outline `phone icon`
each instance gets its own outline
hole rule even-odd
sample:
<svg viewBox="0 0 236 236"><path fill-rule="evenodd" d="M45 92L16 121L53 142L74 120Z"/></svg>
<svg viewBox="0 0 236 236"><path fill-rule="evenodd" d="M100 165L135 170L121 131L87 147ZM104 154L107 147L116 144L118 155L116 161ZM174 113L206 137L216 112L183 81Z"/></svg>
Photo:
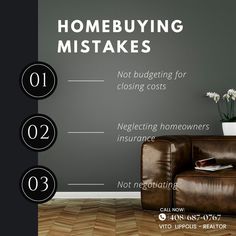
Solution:
<svg viewBox="0 0 236 236"><path fill-rule="evenodd" d="M166 214L162 213L160 213L159 216L158 216L160 221L165 221L166 219Z"/></svg>

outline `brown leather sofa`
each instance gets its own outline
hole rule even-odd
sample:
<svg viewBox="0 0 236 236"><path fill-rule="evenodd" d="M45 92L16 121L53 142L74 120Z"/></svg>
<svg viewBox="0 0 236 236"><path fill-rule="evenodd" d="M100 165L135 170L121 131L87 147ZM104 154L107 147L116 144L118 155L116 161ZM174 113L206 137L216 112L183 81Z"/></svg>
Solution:
<svg viewBox="0 0 236 236"><path fill-rule="evenodd" d="M142 146L141 171L142 186L141 193L141 197L142 205L144 209L160 210L164 208L172 209L175 208L185 208L185 211L209 213L236 214L236 170L235 168L216 171L216 172L199 171L194 169L194 164L196 160L212 157L216 158L218 163L227 164L232 164L236 166L236 136L163 136L151 141L144 142Z"/></svg>

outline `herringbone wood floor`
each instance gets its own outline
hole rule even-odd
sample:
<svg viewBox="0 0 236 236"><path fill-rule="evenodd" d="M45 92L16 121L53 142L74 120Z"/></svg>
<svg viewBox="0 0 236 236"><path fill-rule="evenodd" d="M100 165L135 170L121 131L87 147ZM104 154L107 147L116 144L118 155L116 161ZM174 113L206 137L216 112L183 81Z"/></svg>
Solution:
<svg viewBox="0 0 236 236"><path fill-rule="evenodd" d="M81 199L77 200L53 200L39 206L38 229L38 236L74 236L78 235L93 236L111 236L115 235L124 236L134 235L151 236L153 235L158 236L170 235L175 236L196 236L200 235L225 236L236 235L236 218L228 217L222 217L219 223L228 225L226 230L215 230L211 229L205 230L201 229L193 230L159 229L159 224L164 224L158 218L158 212L142 210L139 200L133 199ZM196 222L178 221L174 222L166 219L165 224L169 223L173 225L177 223L187 224ZM207 222L200 221L196 224L201 225Z"/></svg>

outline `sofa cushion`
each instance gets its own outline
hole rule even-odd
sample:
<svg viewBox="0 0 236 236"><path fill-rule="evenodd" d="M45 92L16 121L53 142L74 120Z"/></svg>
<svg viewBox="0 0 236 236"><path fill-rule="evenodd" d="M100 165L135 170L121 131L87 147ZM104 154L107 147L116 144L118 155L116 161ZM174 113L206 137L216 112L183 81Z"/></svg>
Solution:
<svg viewBox="0 0 236 236"><path fill-rule="evenodd" d="M236 169L235 168L231 169L227 169L214 172L210 172L194 170L185 171L177 175L175 179L177 186L176 191L174 191L173 198L174 206L177 207L186 208L186 210L194 212L215 213L236 214Z"/></svg>

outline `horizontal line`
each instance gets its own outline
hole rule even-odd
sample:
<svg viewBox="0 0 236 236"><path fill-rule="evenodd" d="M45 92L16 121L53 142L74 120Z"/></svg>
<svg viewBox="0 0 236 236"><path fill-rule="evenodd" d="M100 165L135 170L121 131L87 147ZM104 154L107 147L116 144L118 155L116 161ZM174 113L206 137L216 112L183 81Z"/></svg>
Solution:
<svg viewBox="0 0 236 236"><path fill-rule="evenodd" d="M104 183L68 183L68 185L73 186L104 186Z"/></svg>
<svg viewBox="0 0 236 236"><path fill-rule="evenodd" d="M117 199L140 199L141 197L141 196L140 192L122 192L119 191L115 192L56 192L56 193L53 198L54 199L95 199L106 199L110 198Z"/></svg>
<svg viewBox="0 0 236 236"><path fill-rule="evenodd" d="M104 82L104 80L68 80L68 82Z"/></svg>
<svg viewBox="0 0 236 236"><path fill-rule="evenodd" d="M93 131L89 132L80 132L74 131L70 131L66 133L71 134L104 134L104 132L91 132Z"/></svg>

